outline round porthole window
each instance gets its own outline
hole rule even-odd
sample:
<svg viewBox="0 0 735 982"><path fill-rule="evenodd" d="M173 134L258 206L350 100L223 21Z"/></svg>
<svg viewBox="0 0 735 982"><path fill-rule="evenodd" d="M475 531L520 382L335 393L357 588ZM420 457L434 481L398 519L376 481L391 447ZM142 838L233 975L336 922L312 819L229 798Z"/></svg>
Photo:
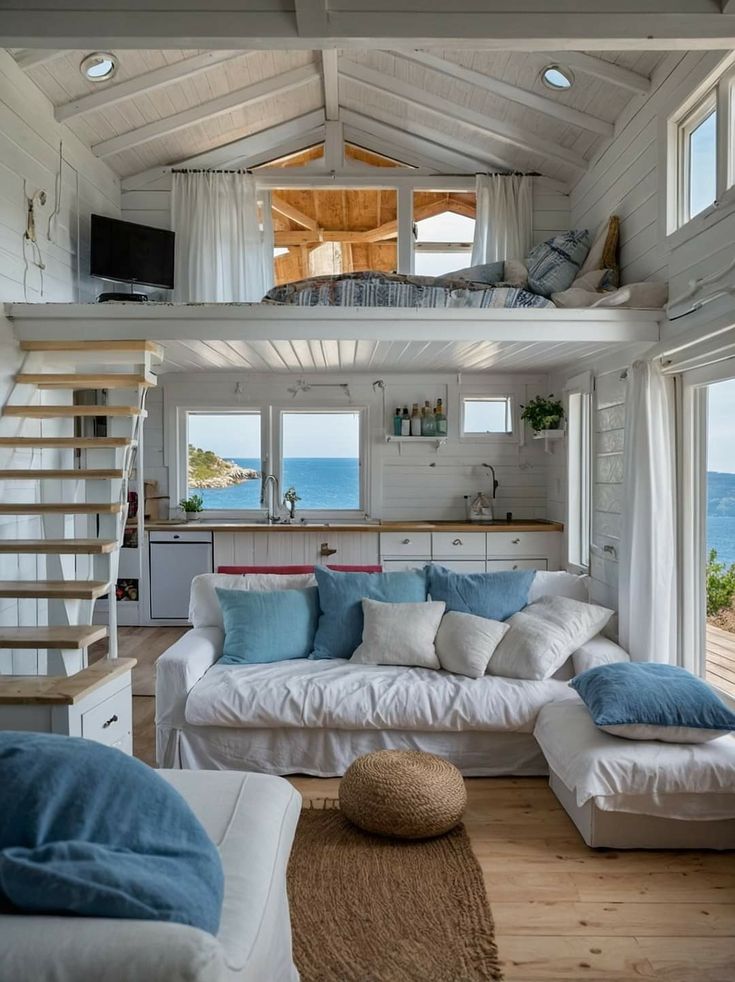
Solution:
<svg viewBox="0 0 735 982"><path fill-rule="evenodd" d="M574 83L574 76L570 69L557 65L549 65L542 70L541 74L541 78L545 86L555 91L564 91L570 89Z"/></svg>
<svg viewBox="0 0 735 982"><path fill-rule="evenodd" d="M80 70L83 76L88 80L93 82L106 81L113 77L117 70L118 64L117 58L114 54L107 52L95 52L85 56L80 65Z"/></svg>

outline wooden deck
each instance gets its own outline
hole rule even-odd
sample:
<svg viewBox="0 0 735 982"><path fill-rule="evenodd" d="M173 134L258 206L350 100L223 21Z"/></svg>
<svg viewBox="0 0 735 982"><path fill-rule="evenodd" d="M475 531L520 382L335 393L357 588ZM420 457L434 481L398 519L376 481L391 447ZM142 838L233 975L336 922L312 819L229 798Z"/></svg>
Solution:
<svg viewBox="0 0 735 982"><path fill-rule="evenodd" d="M728 632L708 624L706 630L706 679L735 698L735 633Z"/></svg>

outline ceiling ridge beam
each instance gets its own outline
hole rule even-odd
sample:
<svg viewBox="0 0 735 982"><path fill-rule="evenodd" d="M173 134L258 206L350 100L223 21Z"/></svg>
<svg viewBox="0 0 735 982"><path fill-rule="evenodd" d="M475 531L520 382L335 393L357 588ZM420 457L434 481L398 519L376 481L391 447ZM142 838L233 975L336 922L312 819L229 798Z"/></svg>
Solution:
<svg viewBox="0 0 735 982"><path fill-rule="evenodd" d="M328 122L339 120L339 87L338 54L337 49L324 49L321 53L321 58L326 118Z"/></svg>
<svg viewBox="0 0 735 982"><path fill-rule="evenodd" d="M210 51L169 64L84 95L55 107L55 118L59 122L78 117L119 103L140 94L156 90L188 77L198 74L226 61L248 54L248 52L236 50Z"/></svg>
<svg viewBox="0 0 735 982"><path fill-rule="evenodd" d="M549 98L437 56L429 52L418 51L390 51L392 55L400 60L409 61L511 101L583 129L610 138L615 133L613 124L590 114L555 101Z"/></svg>
<svg viewBox="0 0 735 982"><path fill-rule="evenodd" d="M372 89L383 92L438 115L448 118L453 122L478 130L495 139L544 158L551 157L582 172L588 170L588 163L582 156L556 143L528 133L516 126L489 116L405 82L360 64L340 58L340 72L348 78ZM446 133L444 139L452 139ZM512 164L509 169L516 169Z"/></svg>
<svg viewBox="0 0 735 982"><path fill-rule="evenodd" d="M549 57L584 74L598 78L617 86L639 94L649 94L651 87L651 82L650 78L626 68L580 51L558 51L549 53Z"/></svg>
<svg viewBox="0 0 735 982"><path fill-rule="evenodd" d="M310 64L260 81L198 105L103 141L92 146L93 153L99 157L107 157L193 125L203 120L208 120L236 108L257 103L307 84L320 77L316 65Z"/></svg>

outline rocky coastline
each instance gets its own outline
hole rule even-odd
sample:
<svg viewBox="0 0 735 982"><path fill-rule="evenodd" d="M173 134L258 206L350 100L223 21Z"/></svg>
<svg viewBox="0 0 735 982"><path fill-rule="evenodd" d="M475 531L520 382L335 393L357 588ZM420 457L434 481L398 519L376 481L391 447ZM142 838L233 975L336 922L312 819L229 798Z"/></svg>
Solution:
<svg viewBox="0 0 735 982"><path fill-rule="evenodd" d="M242 467L229 460L220 457L212 451L208 451L190 446L188 458L188 487L194 489L211 489L224 488L260 478L260 474L257 470Z"/></svg>

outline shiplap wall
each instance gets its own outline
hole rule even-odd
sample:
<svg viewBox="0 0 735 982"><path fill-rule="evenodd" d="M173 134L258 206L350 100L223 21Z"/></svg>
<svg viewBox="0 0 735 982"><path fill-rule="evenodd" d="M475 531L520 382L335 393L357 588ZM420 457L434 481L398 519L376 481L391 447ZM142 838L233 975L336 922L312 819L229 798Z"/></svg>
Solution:
<svg viewBox="0 0 735 982"><path fill-rule="evenodd" d="M56 123L51 103L19 68L7 52L0 50L0 301L92 301L105 284L89 277L89 233L91 212L120 217L120 187L118 178L80 142L66 126ZM43 264L43 294L41 290L41 271L33 263L30 243L25 243L25 253L29 261L27 273L24 258L24 233L26 221L26 201L36 190L46 190L46 205L36 205L37 238ZM57 203L55 187L59 170L59 142L62 146L60 197L58 213L48 238L49 220Z"/></svg>

